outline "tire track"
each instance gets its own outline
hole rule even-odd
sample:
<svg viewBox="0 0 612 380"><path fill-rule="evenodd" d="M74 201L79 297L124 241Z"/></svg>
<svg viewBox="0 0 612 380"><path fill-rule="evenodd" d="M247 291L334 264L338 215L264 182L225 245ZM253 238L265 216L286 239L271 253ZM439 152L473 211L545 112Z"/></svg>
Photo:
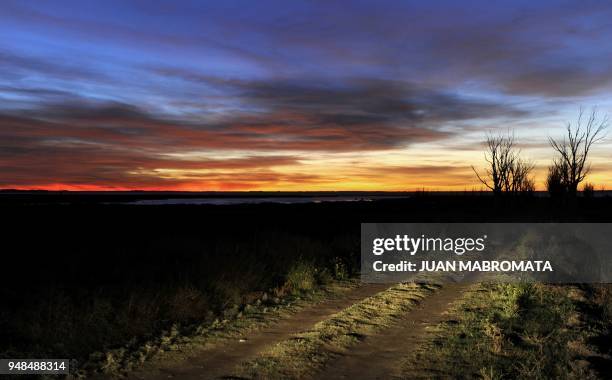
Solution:
<svg viewBox="0 0 612 380"><path fill-rule="evenodd" d="M291 338L291 336L312 326L319 322L327 319L333 315L362 300L387 289L391 284L363 284L356 288L319 303L308 306L289 317L281 320L240 339L230 340L221 343L210 349L205 350L178 363L174 363L151 370L132 373L126 378L131 379L149 379L156 380L176 378L181 379L218 379L232 373L235 367L246 360L255 356L264 349L281 341Z"/></svg>
<svg viewBox="0 0 612 380"><path fill-rule="evenodd" d="M445 312L450 309L450 304L459 298L472 284L468 283L448 283L436 292L423 299L417 307L408 312L391 327L386 329L375 335L365 337L360 343L347 352L341 353L337 359L331 361L318 373L314 374L313 378L320 379L385 379L400 378L402 358L421 344L426 337L427 328L442 322L445 318Z"/></svg>

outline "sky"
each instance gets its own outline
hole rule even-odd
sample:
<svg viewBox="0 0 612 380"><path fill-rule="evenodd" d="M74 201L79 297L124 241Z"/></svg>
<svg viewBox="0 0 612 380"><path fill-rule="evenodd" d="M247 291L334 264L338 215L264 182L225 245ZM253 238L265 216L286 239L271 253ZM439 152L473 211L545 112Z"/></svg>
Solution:
<svg viewBox="0 0 612 380"><path fill-rule="evenodd" d="M94 190L470 190L482 188L470 167L484 168L483 142L487 133L514 133L524 157L536 163L536 183L542 188L548 166L554 155L547 138L562 136L566 123L575 120L581 107L587 110L596 107L601 116L612 112L612 5L599 1L222 1L3 1L0 10L0 188ZM598 188L612 186L612 136L593 147L590 180Z"/></svg>

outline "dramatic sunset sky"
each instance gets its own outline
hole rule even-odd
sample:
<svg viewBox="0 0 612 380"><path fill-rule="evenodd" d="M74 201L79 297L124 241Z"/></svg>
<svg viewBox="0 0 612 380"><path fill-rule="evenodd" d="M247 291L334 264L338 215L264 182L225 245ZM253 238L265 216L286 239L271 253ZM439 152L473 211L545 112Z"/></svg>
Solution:
<svg viewBox="0 0 612 380"><path fill-rule="evenodd" d="M540 188L553 153L547 143L548 136L560 136L566 122L575 119L580 107L598 106L601 114L612 113L612 5L605 1L274 1L2 1L0 7L0 188L77 189L282 190L454 190L480 188L469 165L483 166L482 142L487 131L514 130L525 156L537 164L536 178ZM593 149L592 183L612 187L612 132L610 137Z"/></svg>

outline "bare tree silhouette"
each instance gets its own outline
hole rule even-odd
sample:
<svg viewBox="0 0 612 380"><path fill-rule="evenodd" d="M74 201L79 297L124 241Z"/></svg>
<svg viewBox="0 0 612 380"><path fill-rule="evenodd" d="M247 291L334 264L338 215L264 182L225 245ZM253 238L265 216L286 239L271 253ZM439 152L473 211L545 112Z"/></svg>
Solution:
<svg viewBox="0 0 612 380"><path fill-rule="evenodd" d="M488 164L485 174L481 176L476 169L472 166L474 172L481 183L491 190L495 195L499 195L503 193L509 193L514 194L533 191L535 187L534 182L530 175L534 167L532 163L524 160L520 158L520 151L515 145L515 138L513 133L508 132L507 134L500 134L496 135L488 134L486 140L485 160Z"/></svg>
<svg viewBox="0 0 612 380"><path fill-rule="evenodd" d="M567 193L572 196L576 194L579 184L583 181L590 170L590 165L587 160L592 145L605 137L605 130L609 124L609 120L608 116L599 117L596 108L592 110L589 116L585 121L583 109L581 109L577 120L573 125L570 121L566 126L567 135L561 139L555 139L549 136L549 142L558 155L549 169L548 182L550 192L552 184L552 190Z"/></svg>

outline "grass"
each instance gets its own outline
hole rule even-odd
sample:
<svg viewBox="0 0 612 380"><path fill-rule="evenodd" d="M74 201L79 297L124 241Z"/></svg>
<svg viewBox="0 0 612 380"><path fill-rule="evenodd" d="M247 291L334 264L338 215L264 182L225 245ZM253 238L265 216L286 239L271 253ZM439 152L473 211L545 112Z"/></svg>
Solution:
<svg viewBox="0 0 612 380"><path fill-rule="evenodd" d="M435 289L434 285L408 283L393 286L387 290L365 299L336 314L332 317L320 322L308 331L296 335L292 338L278 343L254 359L243 364L239 371L238 375L242 377L272 379L294 379L301 378L313 372L322 366L339 351L345 350L359 342L361 337L390 326L396 318L414 306L417 302Z"/></svg>
<svg viewBox="0 0 612 380"><path fill-rule="evenodd" d="M169 342L200 325L209 326L218 321L233 319L258 299L269 305L274 301L306 294L337 279L344 279L352 275L355 265L350 263L354 239L323 238L266 232L237 237L217 236L198 239L182 236L164 236L148 247L134 247L133 254L126 256L120 252L131 247L119 247L103 265L75 266L63 269L61 282L55 279L43 280L23 286L17 283L0 289L0 294L9 307L0 311L0 357L64 357L76 359L80 368L94 363L109 372L132 362L134 352L143 360L163 345L162 338ZM78 284L62 283L74 279Z"/></svg>
<svg viewBox="0 0 612 380"><path fill-rule="evenodd" d="M321 285L334 278L345 278L357 272L359 260L359 220L431 222L450 221L602 221L612 208L612 198L577 199L572 203L561 205L556 200L535 198L502 203L489 196L463 197L436 195L393 201L316 204L308 205L267 205L208 207L149 207L94 205L80 200L73 205L59 204L72 202L70 194L61 194L49 204L25 201L17 205L1 200L4 218L10 221L3 236L4 259L0 290L0 357L66 357L76 359L79 366L112 352L109 363L122 363L121 349L128 355L150 345L152 352L161 340L170 347L193 326L216 326L222 330L241 313L266 295L271 301L303 292L300 288ZM595 312L609 315L602 306Z"/></svg>
<svg viewBox="0 0 612 380"><path fill-rule="evenodd" d="M215 319L212 323L205 322L184 326L175 325L146 341L132 347L126 346L92 354L89 359L82 367L77 377L84 378L96 373L118 376L135 369L155 368L156 363L163 363L167 365L171 363L179 363L194 353L202 353L230 340L234 340L292 315L304 307L332 297L339 296L358 285L355 280L344 281L330 281L325 288L318 287L308 291L302 290L299 296L287 295L282 298L272 297L265 294L260 298L242 307L238 313L226 319Z"/></svg>
<svg viewBox="0 0 612 380"><path fill-rule="evenodd" d="M429 341L406 360L403 368L405 378L457 377L462 378L504 379L579 379L597 378L597 374L585 362L583 354L589 350L588 340L594 333L585 328L585 321L578 309L583 296L579 288L572 286L555 286L531 283L509 284L483 284L476 285L453 309L448 321L438 326Z"/></svg>
<svg viewBox="0 0 612 380"><path fill-rule="evenodd" d="M593 300L593 305L595 309L595 314L599 316L598 320L603 328L608 328L612 327L612 284L595 284L587 288L589 297Z"/></svg>
<svg viewBox="0 0 612 380"><path fill-rule="evenodd" d="M294 295L298 295L302 293L312 291L317 285L317 280L318 270L315 265L310 262L301 261L292 266L287 275L284 289ZM325 279L329 278L326 271L324 271Z"/></svg>

